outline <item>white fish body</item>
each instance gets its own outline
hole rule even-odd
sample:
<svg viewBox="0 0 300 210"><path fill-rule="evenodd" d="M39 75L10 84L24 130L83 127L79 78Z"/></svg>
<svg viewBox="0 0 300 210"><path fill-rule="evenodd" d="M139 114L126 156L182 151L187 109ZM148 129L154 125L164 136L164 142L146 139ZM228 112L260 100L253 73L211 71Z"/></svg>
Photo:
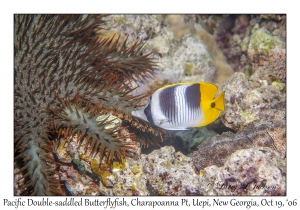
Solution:
<svg viewBox="0 0 300 210"><path fill-rule="evenodd" d="M220 113L220 109L224 109L224 105L223 101L224 93L220 94L221 98L217 100L213 98L217 91L217 87L215 85L207 83L180 83L173 85L169 85L159 89L153 93L147 105L142 109L136 111L132 111L132 115L140 118L167 130L186 130L191 127L197 127L205 125L216 119ZM211 107L211 104L215 103L215 101L218 102L218 106ZM200 91L209 92L208 94L202 93Z"/></svg>

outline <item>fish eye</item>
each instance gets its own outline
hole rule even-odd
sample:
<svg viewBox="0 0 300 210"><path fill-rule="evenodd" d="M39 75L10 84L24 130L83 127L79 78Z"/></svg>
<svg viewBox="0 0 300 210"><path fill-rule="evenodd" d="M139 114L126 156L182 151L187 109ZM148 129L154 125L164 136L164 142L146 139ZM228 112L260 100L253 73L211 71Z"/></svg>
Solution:
<svg viewBox="0 0 300 210"><path fill-rule="evenodd" d="M215 106L215 102L211 103L211 108L214 108Z"/></svg>

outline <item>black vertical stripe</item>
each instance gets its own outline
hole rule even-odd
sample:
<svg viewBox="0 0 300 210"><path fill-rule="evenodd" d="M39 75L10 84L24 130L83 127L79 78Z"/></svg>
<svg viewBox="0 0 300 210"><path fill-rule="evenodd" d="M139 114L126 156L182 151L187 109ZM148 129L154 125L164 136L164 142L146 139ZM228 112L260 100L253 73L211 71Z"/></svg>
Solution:
<svg viewBox="0 0 300 210"><path fill-rule="evenodd" d="M169 121L169 122L173 124L173 121L176 116L175 115L176 111L175 96L175 90L176 86L171 86L173 87L168 87L162 90L161 91L159 95L159 104L161 108L162 112L166 117Z"/></svg>
<svg viewBox="0 0 300 210"><path fill-rule="evenodd" d="M186 88L185 95L186 103L188 112L187 116L187 120L190 120L195 121L199 115L201 94L200 91L200 84L192 84Z"/></svg>
<svg viewBox="0 0 300 210"><path fill-rule="evenodd" d="M200 84L192 84L191 86L187 87L185 92L186 102L188 110L195 110L199 109L200 105L200 100L201 96L200 89Z"/></svg>

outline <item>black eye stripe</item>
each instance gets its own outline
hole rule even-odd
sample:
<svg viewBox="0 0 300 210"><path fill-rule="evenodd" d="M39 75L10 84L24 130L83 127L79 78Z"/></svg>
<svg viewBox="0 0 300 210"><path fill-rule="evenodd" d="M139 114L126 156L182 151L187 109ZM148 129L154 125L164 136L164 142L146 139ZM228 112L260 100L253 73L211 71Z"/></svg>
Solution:
<svg viewBox="0 0 300 210"><path fill-rule="evenodd" d="M215 106L215 102L211 103L211 108L214 108Z"/></svg>
<svg viewBox="0 0 300 210"><path fill-rule="evenodd" d="M147 118L147 119L149 122L154 124L152 116L151 107L151 103L152 97L150 97L149 103L145 109L144 108L144 113Z"/></svg>

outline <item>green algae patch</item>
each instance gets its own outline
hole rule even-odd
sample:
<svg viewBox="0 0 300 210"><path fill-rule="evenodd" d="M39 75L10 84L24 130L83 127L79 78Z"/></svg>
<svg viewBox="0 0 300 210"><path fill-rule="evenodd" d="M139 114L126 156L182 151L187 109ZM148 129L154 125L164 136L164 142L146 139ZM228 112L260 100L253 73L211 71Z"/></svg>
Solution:
<svg viewBox="0 0 300 210"><path fill-rule="evenodd" d="M139 173L140 171L140 169L138 165L134 165L131 169L132 173L135 175Z"/></svg>
<svg viewBox="0 0 300 210"><path fill-rule="evenodd" d="M269 54L271 50L275 47L276 42L280 42L277 38L272 36L270 33L270 32L263 28L262 28L255 30L251 37L250 42L250 47L255 50L256 50L260 53L265 54Z"/></svg>
<svg viewBox="0 0 300 210"><path fill-rule="evenodd" d="M191 75L195 68L194 64L192 63L190 63L186 65L184 69L184 73L187 75Z"/></svg>
<svg viewBox="0 0 300 210"><path fill-rule="evenodd" d="M285 88L285 83L284 83L277 81L273 81L272 84L274 86L279 90L281 91L282 90Z"/></svg>
<svg viewBox="0 0 300 210"><path fill-rule="evenodd" d="M240 112L240 116L246 120L246 123L249 123L253 121L258 119L258 116L254 114L253 114L247 110L243 111L242 109Z"/></svg>
<svg viewBox="0 0 300 210"><path fill-rule="evenodd" d="M168 169L170 169L172 167L172 163L168 160L167 160L163 162L163 166Z"/></svg>
<svg viewBox="0 0 300 210"><path fill-rule="evenodd" d="M85 166L79 159L75 159L74 157L73 161L77 166L80 173L84 173L85 171Z"/></svg>

